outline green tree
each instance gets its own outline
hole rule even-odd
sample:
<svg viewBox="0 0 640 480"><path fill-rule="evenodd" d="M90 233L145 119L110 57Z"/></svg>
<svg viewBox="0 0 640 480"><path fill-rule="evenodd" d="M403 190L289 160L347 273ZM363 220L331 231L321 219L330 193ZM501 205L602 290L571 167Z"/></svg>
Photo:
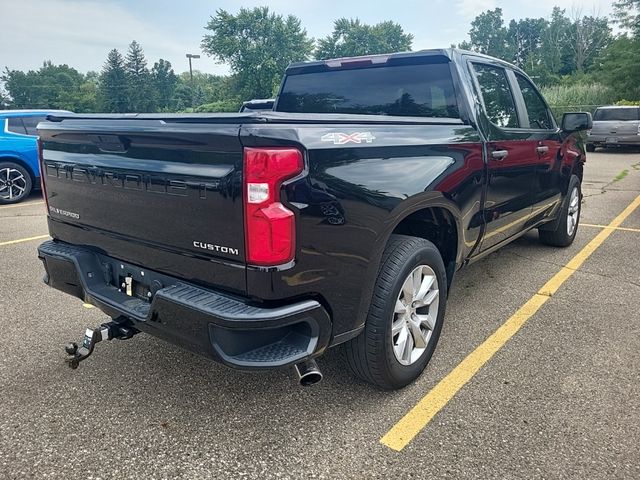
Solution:
<svg viewBox="0 0 640 480"><path fill-rule="evenodd" d="M177 76L177 83L172 102L173 107L178 110L183 110L203 104L209 104L221 101L230 101L235 104L241 102L239 97L232 87L232 80L228 77L213 75L194 70L192 79L188 71Z"/></svg>
<svg viewBox="0 0 640 480"><path fill-rule="evenodd" d="M128 89L127 74L125 70L124 60L118 49L113 49L109 53L99 78L99 90L100 106L103 111L121 113L127 111L128 103Z"/></svg>
<svg viewBox="0 0 640 480"><path fill-rule="evenodd" d="M640 0L620 0L614 3L614 18L627 31L610 43L602 52L599 62L599 66L596 76L600 81L610 86L617 92L619 97L628 100L640 100L640 84L638 80L640 76Z"/></svg>
<svg viewBox="0 0 640 480"><path fill-rule="evenodd" d="M241 98L246 99L273 96L289 63L309 59L313 46L313 40L309 38L299 19L291 15L285 17L270 12L268 7L258 7L251 9L241 8L236 16L220 8L205 27L211 33L204 36L202 43L202 50L219 61L228 64L233 74L234 89Z"/></svg>
<svg viewBox="0 0 640 480"><path fill-rule="evenodd" d="M390 53L411 50L413 35L405 32L400 25L391 21L382 22L375 25L362 24L359 19L350 19L342 18L334 21L334 29L331 35L319 40L315 53L316 59L323 59L353 56Z"/></svg>
<svg viewBox="0 0 640 480"><path fill-rule="evenodd" d="M508 30L505 28L501 8L496 8L493 10L488 10L480 14L472 21L469 33L470 43L465 45L474 51L507 60L511 60L515 51L508 44Z"/></svg>
<svg viewBox="0 0 640 480"><path fill-rule="evenodd" d="M570 41L571 21L565 14L565 10L558 7L554 7L547 27L542 37L541 57L541 61L547 71L554 75L570 73L571 69L567 57L570 50Z"/></svg>
<svg viewBox="0 0 640 480"><path fill-rule="evenodd" d="M178 111L183 111L194 106L193 105L194 92L192 86L188 83L179 80L174 92L171 104L173 108Z"/></svg>
<svg viewBox="0 0 640 480"><path fill-rule="evenodd" d="M613 88L617 93L619 98L623 98L627 100L640 100L640 64L640 37L632 37L628 35L622 35L610 44L603 52L600 58L600 67L595 76L603 83Z"/></svg>
<svg viewBox="0 0 640 480"><path fill-rule="evenodd" d="M514 51L512 61L518 66L524 69L533 69L541 56L542 38L547 28L547 21L542 18L526 18L517 21L511 19L507 34L507 39L509 44Z"/></svg>
<svg viewBox="0 0 640 480"><path fill-rule="evenodd" d="M569 43L572 55L572 69L579 73L583 72L591 67L604 48L610 43L612 38L611 31L607 18L603 17L583 16L576 15L569 31Z"/></svg>
<svg viewBox="0 0 640 480"><path fill-rule="evenodd" d="M0 110L6 109L9 108L9 103L10 101L8 96L6 92L2 90L0 90Z"/></svg>
<svg viewBox="0 0 640 480"><path fill-rule="evenodd" d="M32 71L27 73L17 70L10 70L6 68L1 78L11 100L8 101L8 106L15 108L32 108L33 102L37 102L35 90L36 85L33 81L36 73Z"/></svg>
<svg viewBox="0 0 640 480"><path fill-rule="evenodd" d="M147 62L142 48L138 42L134 40L129 46L124 66L127 79L128 110L135 112L147 112L154 111L155 107L155 102L154 93L151 87L151 78L150 73L147 67Z"/></svg>
<svg viewBox="0 0 640 480"><path fill-rule="evenodd" d="M614 17L621 26L629 30L631 34L637 38L640 37L640 0L618 0L613 3L614 9Z"/></svg>
<svg viewBox="0 0 640 480"><path fill-rule="evenodd" d="M96 72L88 72L83 83L80 86L73 96L73 107L69 110L80 113L89 113L98 111L98 76Z"/></svg>
<svg viewBox="0 0 640 480"><path fill-rule="evenodd" d="M168 110L171 106L178 80L172 68L171 63L160 58L154 65L151 71L151 81L152 87L155 92L155 97L157 101L157 107L162 110Z"/></svg>
<svg viewBox="0 0 640 480"><path fill-rule="evenodd" d="M236 100L230 99L226 99L200 105L194 108L194 112L238 112L241 106L241 102Z"/></svg>
<svg viewBox="0 0 640 480"><path fill-rule="evenodd" d="M85 78L81 73L67 65L55 65L49 61L45 61L39 70L26 72L6 69L0 78L4 82L8 95L11 100L7 103L13 108L52 108L78 110L76 98Z"/></svg>

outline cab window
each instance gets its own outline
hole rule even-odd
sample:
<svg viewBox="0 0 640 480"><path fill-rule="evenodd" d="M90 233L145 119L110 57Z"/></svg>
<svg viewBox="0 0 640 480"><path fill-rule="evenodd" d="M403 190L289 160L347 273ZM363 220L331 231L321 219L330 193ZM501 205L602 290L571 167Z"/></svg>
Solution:
<svg viewBox="0 0 640 480"><path fill-rule="evenodd" d="M500 127L507 128L519 128L519 123L515 103L506 73L504 68L486 64L477 63L473 63L473 67L475 71L477 80L480 88L485 107L486 113L491 122Z"/></svg>
<svg viewBox="0 0 640 480"><path fill-rule="evenodd" d="M524 100L531 129L540 129L549 130L555 128L549 111L544 101L531 82L521 75L516 73L516 78Z"/></svg>

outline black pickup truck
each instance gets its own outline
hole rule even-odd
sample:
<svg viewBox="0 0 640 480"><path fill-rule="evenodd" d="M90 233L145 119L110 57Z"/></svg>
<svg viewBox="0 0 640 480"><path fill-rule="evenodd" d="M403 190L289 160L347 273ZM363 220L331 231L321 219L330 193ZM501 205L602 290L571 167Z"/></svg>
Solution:
<svg viewBox="0 0 640 480"><path fill-rule="evenodd" d="M42 144L41 166L51 239L39 247L47 284L97 306L112 320L86 332L82 345L68 344L69 363L75 368L101 339L129 338L141 330L236 368L261 369L295 365L303 383L312 383L322 378L314 359L329 348L343 343L348 364L358 376L384 389L402 388L419 376L431 358L442 328L448 293L455 273L463 266L486 255L535 227L543 243L564 248L573 242L578 226L585 151L579 131L590 129L591 117L585 113L564 114L560 128L533 82L520 70L495 58L449 49L291 64L287 70L273 111L226 114L53 115L38 126Z"/></svg>

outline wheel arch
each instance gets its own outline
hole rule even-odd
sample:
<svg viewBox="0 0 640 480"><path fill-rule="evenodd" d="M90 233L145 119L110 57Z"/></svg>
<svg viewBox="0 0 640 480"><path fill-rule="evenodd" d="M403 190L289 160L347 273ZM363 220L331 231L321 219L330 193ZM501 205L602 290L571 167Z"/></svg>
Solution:
<svg viewBox="0 0 640 480"><path fill-rule="evenodd" d="M582 156L575 158L571 173L572 175L576 175L579 179L582 184L583 179L583 175L585 160L584 155L580 155Z"/></svg>
<svg viewBox="0 0 640 480"><path fill-rule="evenodd" d="M441 205L427 206L406 215L396 224L390 235L400 234L423 238L434 244L440 253L444 263L447 274L447 284L451 285L455 271L457 270L460 238L458 222L452 211Z"/></svg>
<svg viewBox="0 0 640 480"><path fill-rule="evenodd" d="M461 213L455 204L447 199L439 192L432 191L422 195L417 199L408 199L398 205L391 211L383 230L378 236L367 272L367 277L362 294L358 317L363 326L367 316L376 281L379 271L384 250L393 234L402 234L424 238L435 244L439 251L443 254L441 248L445 247L445 253L443 257L447 274L447 282L449 287L452 283L455 272L463 262L462 256L464 252L462 236ZM443 225L438 223L432 224L427 227L423 225L434 214L449 223L448 234L440 239L434 238L438 233L437 227ZM453 241L448 250L443 242L447 240ZM417 233L406 233L412 231Z"/></svg>

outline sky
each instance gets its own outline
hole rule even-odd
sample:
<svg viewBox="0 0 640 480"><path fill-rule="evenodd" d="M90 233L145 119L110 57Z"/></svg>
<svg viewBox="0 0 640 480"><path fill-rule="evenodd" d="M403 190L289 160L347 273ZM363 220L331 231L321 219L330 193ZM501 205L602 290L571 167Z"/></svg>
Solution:
<svg viewBox="0 0 640 480"><path fill-rule="evenodd" d="M100 70L110 49L117 48L123 53L134 38L142 45L150 68L159 57L170 61L177 73L189 70L185 53L201 54L201 58L194 60L194 69L216 74L228 73L227 66L219 64L201 52L200 45L209 18L220 8L234 13L241 7L268 6L277 13L294 15L300 18L309 35L315 38L321 38L331 33L334 20L339 17L358 18L367 23L393 20L414 36L413 50L446 47L466 39L473 17L485 10L501 6L507 24L512 18L539 17L548 18L554 5L588 14L610 15L612 0L507 0L398 0L394 1L364 0L241 0L181 0L0 0L0 68L26 70L39 68L45 59L57 64L65 63L83 72Z"/></svg>

